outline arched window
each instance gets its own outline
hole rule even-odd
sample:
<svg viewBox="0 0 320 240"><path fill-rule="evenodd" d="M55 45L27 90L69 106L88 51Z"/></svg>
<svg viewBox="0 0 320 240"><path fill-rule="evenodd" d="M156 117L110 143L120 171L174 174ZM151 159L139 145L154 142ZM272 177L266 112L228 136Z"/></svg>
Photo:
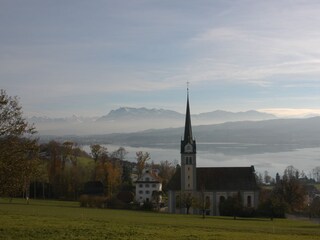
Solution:
<svg viewBox="0 0 320 240"><path fill-rule="evenodd" d="M247 196L247 207L251 207L252 203L252 199L251 196Z"/></svg>

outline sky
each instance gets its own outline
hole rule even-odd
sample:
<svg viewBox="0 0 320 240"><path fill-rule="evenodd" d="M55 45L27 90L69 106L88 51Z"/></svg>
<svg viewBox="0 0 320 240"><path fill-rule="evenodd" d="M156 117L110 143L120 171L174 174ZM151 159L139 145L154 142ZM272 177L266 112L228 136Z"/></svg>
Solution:
<svg viewBox="0 0 320 240"><path fill-rule="evenodd" d="M0 88L5 89L9 95L19 97L24 113L28 116L68 117L74 114L80 116L105 116L110 110L122 107L140 107L169 109L183 113L185 109L187 81L190 83L190 97L192 114L220 109L230 111L245 111L253 109L268 112L287 117L320 112L320 1L288 0L239 0L235 1L223 0L88 0L0 0Z"/></svg>

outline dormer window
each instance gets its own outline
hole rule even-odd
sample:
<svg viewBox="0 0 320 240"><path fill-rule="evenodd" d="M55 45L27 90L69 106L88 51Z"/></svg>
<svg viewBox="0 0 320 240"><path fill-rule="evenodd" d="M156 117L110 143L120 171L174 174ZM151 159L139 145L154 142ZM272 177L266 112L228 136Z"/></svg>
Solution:
<svg viewBox="0 0 320 240"><path fill-rule="evenodd" d="M147 177L146 176L145 181L150 181L150 179L151 178Z"/></svg>

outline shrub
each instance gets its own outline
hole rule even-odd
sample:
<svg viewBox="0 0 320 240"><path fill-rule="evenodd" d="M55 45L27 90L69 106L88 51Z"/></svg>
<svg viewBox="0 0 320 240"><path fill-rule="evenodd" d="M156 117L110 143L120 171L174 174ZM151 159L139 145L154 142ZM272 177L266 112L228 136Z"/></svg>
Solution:
<svg viewBox="0 0 320 240"><path fill-rule="evenodd" d="M115 197L112 198L107 201L107 206L108 208L119 209L128 209L130 208L129 204L127 204L119 199Z"/></svg>

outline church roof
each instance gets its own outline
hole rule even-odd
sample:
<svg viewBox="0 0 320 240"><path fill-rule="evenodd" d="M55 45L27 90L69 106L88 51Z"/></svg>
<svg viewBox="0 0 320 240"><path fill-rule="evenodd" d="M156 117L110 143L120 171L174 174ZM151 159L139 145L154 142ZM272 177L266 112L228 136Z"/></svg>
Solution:
<svg viewBox="0 0 320 240"><path fill-rule="evenodd" d="M228 191L251 190L258 190L258 186L256 182L254 171L254 166L250 167L223 167L201 168L196 168L197 184L197 190L204 188L205 190L218 191ZM175 174L172 178L168 184L168 189L177 191L181 190L181 171L179 167Z"/></svg>

